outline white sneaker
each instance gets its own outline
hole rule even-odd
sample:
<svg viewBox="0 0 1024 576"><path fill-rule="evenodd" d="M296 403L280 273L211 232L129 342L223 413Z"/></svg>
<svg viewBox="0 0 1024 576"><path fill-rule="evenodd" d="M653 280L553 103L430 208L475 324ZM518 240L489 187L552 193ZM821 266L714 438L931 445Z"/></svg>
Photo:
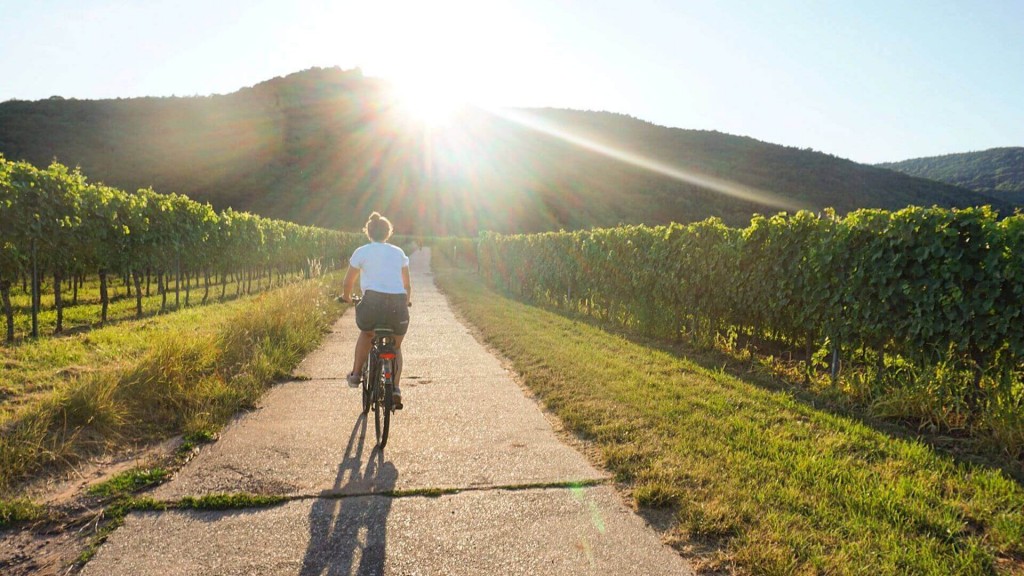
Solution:
<svg viewBox="0 0 1024 576"><path fill-rule="evenodd" d="M359 387L361 380L361 375L354 372L352 372L347 375L346 379L350 387Z"/></svg>

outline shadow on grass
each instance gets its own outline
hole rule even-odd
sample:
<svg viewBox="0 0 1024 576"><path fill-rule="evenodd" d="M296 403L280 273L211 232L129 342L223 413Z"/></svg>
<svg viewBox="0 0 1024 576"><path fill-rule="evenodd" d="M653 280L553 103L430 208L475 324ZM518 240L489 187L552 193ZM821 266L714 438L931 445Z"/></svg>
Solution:
<svg viewBox="0 0 1024 576"><path fill-rule="evenodd" d="M906 420L886 419L870 414L867 407L845 399L840 392L818 391L809 388L801 378L787 378L770 372L759 363L757 353L747 360L723 351L694 346L681 342L668 342L664 340L641 336L616 323L560 308L539 304L502 293L504 297L512 299L524 305L534 307L618 336L634 344L662 352L684 361L688 361L711 373L721 373L768 391L785 393L807 407L854 420L872 429L895 439L920 442L934 450L938 454L951 458L957 464L982 467L1001 471L1019 485L1024 487L1024 462L1000 450L990 442L978 437L946 431L933 432L919 429L914 423Z"/></svg>
<svg viewBox="0 0 1024 576"><path fill-rule="evenodd" d="M844 399L839 392L818 392L808 388L800 378L787 378L777 375L766 374L764 369L756 365L757 360L741 360L725 352L698 349L680 344L651 343L659 348L680 358L685 358L707 370L724 370L726 374L764 389L785 392L806 406L857 421L879 432L896 439L921 442L938 453L951 458L958 463L1001 470L1018 484L1024 487L1024 462L1001 451L990 442L964 432L922 430L919 424L910 419L889 419L872 415L866 407Z"/></svg>

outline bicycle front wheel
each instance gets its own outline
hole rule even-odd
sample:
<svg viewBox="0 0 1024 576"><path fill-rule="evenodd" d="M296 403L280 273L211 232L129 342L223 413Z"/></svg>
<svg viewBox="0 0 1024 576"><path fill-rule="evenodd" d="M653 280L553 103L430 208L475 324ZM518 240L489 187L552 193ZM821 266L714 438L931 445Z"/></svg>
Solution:
<svg viewBox="0 0 1024 576"><path fill-rule="evenodd" d="M374 409L375 433L378 445L381 445L383 417L382 419L383 403L379 393L380 389L375 383L374 392L375 397L372 401L373 411Z"/></svg>
<svg viewBox="0 0 1024 576"><path fill-rule="evenodd" d="M373 372L372 365L374 364L372 355L371 354L367 361L364 365L362 375L361 389L362 395L362 414L367 414L370 408L372 399L371 395L372 377Z"/></svg>

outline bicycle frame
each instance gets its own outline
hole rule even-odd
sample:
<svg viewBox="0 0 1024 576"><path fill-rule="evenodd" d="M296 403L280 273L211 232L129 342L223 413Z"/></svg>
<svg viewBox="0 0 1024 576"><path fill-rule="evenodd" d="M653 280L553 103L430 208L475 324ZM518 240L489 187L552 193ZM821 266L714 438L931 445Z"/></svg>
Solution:
<svg viewBox="0 0 1024 576"><path fill-rule="evenodd" d="M395 347L396 340L394 332L391 328L378 326L374 331L374 337L361 377L362 399L362 413L367 414L372 407L374 412L376 436L380 450L384 448L388 438L391 414L395 411L393 396L395 371L398 359ZM351 303L356 304L362 299L353 295Z"/></svg>
<svg viewBox="0 0 1024 576"><path fill-rule="evenodd" d="M374 339L364 368L362 381L363 409L364 414L373 408L375 419L375 429L379 447L383 449L387 442L389 432L390 416L394 411L392 394L394 389L394 371L397 358L397 353L394 347L395 341L393 330L378 327L375 331Z"/></svg>

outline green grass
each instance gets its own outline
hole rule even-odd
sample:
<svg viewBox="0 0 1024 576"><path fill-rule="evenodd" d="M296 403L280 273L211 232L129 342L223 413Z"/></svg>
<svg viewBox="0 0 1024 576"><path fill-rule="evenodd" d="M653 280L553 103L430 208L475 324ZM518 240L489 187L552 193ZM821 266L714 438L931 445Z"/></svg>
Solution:
<svg viewBox="0 0 1024 576"><path fill-rule="evenodd" d="M245 307L249 299L242 299L226 303L186 309L174 313L125 322L64 337L24 341L14 346L0 346L0 362L6 368L0 378L0 424L19 407L36 401L40 396L88 377L102 375L112 371L122 370L139 362L142 357L152 351L154 342L169 333L205 338L216 331L222 323L238 310Z"/></svg>
<svg viewBox="0 0 1024 576"><path fill-rule="evenodd" d="M731 561L756 574L992 574L1024 571L1024 489L1000 469L954 459L916 440L893 437L852 418L815 408L780 386L769 389L719 369L708 369L678 354L637 343L594 326L514 301L488 290L471 274L438 268L437 279L454 304L515 367L531 390L575 432L596 445L606 466L630 489L639 506L669 507L675 511L677 537L717 541Z"/></svg>
<svg viewBox="0 0 1024 576"><path fill-rule="evenodd" d="M286 502L288 497L273 495L260 495L244 493L226 493L222 494L213 494L196 497L186 497L175 503L171 504L171 507L179 509L212 510L227 510L251 508L263 508L277 505Z"/></svg>
<svg viewBox="0 0 1024 576"><path fill-rule="evenodd" d="M151 296L144 298L145 316L140 319L135 318L135 299L125 297L120 280L111 280L111 297L110 320L106 326L99 325L98 281L92 277L80 291L78 306L70 306L70 297L66 297L65 318L66 335L55 338L48 336L55 319L50 287L45 290L40 320L42 338L18 340L14 345L0 343L0 425L20 406L35 400L39 393L47 393L55 388L89 375L123 368L134 363L151 350L154 338L166 333L194 334L198 337L217 329L218 323L256 296L235 297L237 283L228 282L225 302L219 301L220 287L212 287L208 304L199 307L203 289L194 287L190 306L185 307L183 290L180 309L175 309L173 292L168 294L167 314L158 314L160 297L156 292L154 283ZM21 337L28 334L30 297L20 291L20 284L14 287L12 301L15 311L16 331ZM295 280L295 276L287 276L286 280Z"/></svg>
<svg viewBox="0 0 1024 576"><path fill-rule="evenodd" d="M176 454L179 459L185 460L189 459L200 445L211 443L217 439L216 433L207 429L200 429L185 435L181 444L177 449Z"/></svg>
<svg viewBox="0 0 1024 576"><path fill-rule="evenodd" d="M23 498L4 500L0 499L0 530L17 524L39 520L45 516L45 511L43 507L34 503L27 499Z"/></svg>
<svg viewBox="0 0 1024 576"><path fill-rule="evenodd" d="M169 476L169 472L163 468L158 467L154 468L137 468L120 473L105 481L89 487L86 493L103 498L110 498L134 493L162 482Z"/></svg>
<svg viewBox="0 0 1024 576"><path fill-rule="evenodd" d="M443 496L457 494L462 491L457 488L446 488L425 487L411 489L390 491L382 493L390 497L420 497L437 498Z"/></svg>
<svg viewBox="0 0 1024 576"><path fill-rule="evenodd" d="M182 434L198 438L217 429L239 410L251 407L269 384L284 377L315 346L342 309L328 294L337 277L326 281L310 281L234 301L118 325L64 338L47 339L2 349L6 386L14 390L0 415L0 495L12 492L23 479L65 468L85 456Z"/></svg>

